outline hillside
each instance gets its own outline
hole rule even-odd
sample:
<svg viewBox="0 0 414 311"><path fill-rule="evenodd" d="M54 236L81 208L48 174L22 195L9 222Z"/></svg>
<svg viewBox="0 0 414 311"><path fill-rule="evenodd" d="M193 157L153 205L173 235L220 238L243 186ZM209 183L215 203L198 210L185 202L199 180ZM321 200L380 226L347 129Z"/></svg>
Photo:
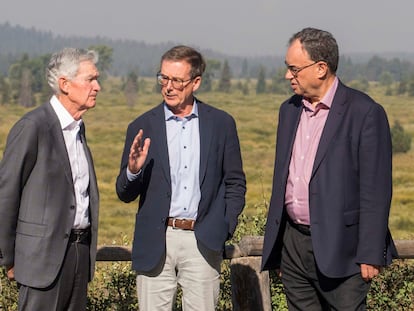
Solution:
<svg viewBox="0 0 414 311"><path fill-rule="evenodd" d="M109 74L117 76L124 76L132 69L138 69L140 76L154 76L158 68L159 59L164 51L181 42L164 42L157 44L149 44L143 41L121 40L114 40L104 36L92 37L86 37L74 36L68 37L56 35L51 32L45 32L39 31L34 28L25 28L4 23L0 25L0 74L6 75L10 65L26 53L31 57L47 54L68 46L86 48L92 45L105 45L113 48L113 64ZM219 53L205 47L197 47L207 59L213 59L221 61L227 60L234 76L239 77L246 68L242 68L248 64L248 73L250 77L257 77L260 66L266 67L269 74L275 73L277 69L284 65L284 51L275 51L275 55L248 58L237 56L235 50L227 54ZM376 54L370 53L356 53L341 56L341 59L349 59L356 64L366 62ZM414 52L404 52L376 55L388 59L398 58L402 61L408 61L414 64Z"/></svg>
<svg viewBox="0 0 414 311"><path fill-rule="evenodd" d="M167 42L156 44L148 44L142 41L122 40L113 40L104 36L100 37L67 37L56 35L50 32L45 32L39 31L33 28L27 29L20 26L13 26L8 23L0 24L0 42L2 42L0 50L0 73L6 74L9 65L24 53L32 57L53 52L67 46L86 48L92 45L105 45L113 48L113 65L110 73L114 75L124 75L133 68L138 68L141 76L153 76L157 70L160 57L164 51L180 42ZM222 61L227 59L230 65L233 69L236 75L240 72L245 58L219 53L212 50L197 47L207 59L214 59ZM262 64L274 67L274 64L282 63L280 57L268 57L248 58L249 66L256 69Z"/></svg>

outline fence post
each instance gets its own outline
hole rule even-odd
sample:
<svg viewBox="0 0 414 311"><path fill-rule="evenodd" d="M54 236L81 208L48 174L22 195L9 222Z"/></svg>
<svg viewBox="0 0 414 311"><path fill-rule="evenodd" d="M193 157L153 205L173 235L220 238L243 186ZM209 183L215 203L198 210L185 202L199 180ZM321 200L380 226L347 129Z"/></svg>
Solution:
<svg viewBox="0 0 414 311"><path fill-rule="evenodd" d="M255 256L248 257L234 258L230 261L231 277L232 299L233 311L249 311L253 310L262 311L271 311L271 304L269 275L268 271L260 272L261 261L261 257Z"/></svg>
<svg viewBox="0 0 414 311"><path fill-rule="evenodd" d="M268 271L260 272L261 268L261 252L263 244L263 237L257 236L244 236L235 249L235 250L230 262L232 295L233 311L249 311L253 310L262 311L271 311L270 279Z"/></svg>

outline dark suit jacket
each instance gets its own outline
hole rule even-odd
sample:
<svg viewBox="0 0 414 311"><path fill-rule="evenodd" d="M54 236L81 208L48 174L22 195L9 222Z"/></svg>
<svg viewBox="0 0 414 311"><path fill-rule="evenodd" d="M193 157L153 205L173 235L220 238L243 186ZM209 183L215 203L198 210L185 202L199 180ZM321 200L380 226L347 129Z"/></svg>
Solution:
<svg viewBox="0 0 414 311"><path fill-rule="evenodd" d="M386 115L383 108L366 95L356 90L351 89L339 83L319 144L309 185L309 197L312 243L316 262L321 272L328 277L343 277L358 273L360 269L359 264L388 265L396 252L388 228L388 219L392 193L392 153L390 131ZM284 207L285 192L292 149L302 109L302 97L295 95L281 105L279 118L273 186L265 234L262 264L263 269L279 268L284 230L287 217Z"/></svg>
<svg viewBox="0 0 414 311"><path fill-rule="evenodd" d="M125 202L133 201L139 196L139 207L136 216L136 221L132 255L132 268L137 271L147 272L153 270L163 257L165 253L165 242L166 220L169 215L171 196L171 182L164 110L163 103L136 119L128 127L119 175L116 184L116 190L120 199ZM216 251L222 251L226 240L232 235L237 224L237 219L244 206L245 200L245 176L242 169L242 163L238 138L235 123L232 117L226 113L201 102L197 100L199 116L200 148L200 177L201 199L198 210L198 215L195 226L196 239L209 249ZM126 175L129 151L133 140L139 129L143 129L145 137L151 137L151 143L146 161L140 178L133 182L129 182Z"/></svg>
<svg viewBox="0 0 414 311"><path fill-rule="evenodd" d="M74 221L76 203L70 165L59 120L51 105L48 103L28 113L14 125L9 134L3 158L0 164L0 264L6 266L14 265L16 281L27 286L42 288L49 286L56 278L62 265L67 247L69 235ZM89 165L90 184L89 188L90 200L90 214L92 234L92 239L90 251L90 279L93 275L96 253L98 214L98 190L91 155L87 147L86 154Z"/></svg>

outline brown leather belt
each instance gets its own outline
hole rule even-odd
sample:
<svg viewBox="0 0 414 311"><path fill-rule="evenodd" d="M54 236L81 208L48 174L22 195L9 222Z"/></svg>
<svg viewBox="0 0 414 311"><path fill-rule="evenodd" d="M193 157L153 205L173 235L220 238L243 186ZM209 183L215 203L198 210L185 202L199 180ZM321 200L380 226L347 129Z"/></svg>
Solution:
<svg viewBox="0 0 414 311"><path fill-rule="evenodd" d="M168 226L170 226L174 228L185 230L194 230L194 228L195 220L189 219L182 219L178 218L168 217L167 222Z"/></svg>

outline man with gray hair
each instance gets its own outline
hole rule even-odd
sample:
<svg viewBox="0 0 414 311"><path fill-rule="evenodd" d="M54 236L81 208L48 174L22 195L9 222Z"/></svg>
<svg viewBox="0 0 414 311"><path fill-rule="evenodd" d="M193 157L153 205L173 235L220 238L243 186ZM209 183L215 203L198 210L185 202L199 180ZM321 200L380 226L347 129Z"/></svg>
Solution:
<svg viewBox="0 0 414 311"><path fill-rule="evenodd" d="M0 265L5 266L8 278L19 283L19 310L85 310L87 298L87 282L93 278L96 254L99 197L95 173L91 154L85 140L82 116L86 111L95 106L97 94L101 89L98 81L99 73L96 67L98 56L96 52L70 48L66 48L52 55L47 70L47 80L54 93L49 102L24 115L12 128L8 136L3 158L0 163Z"/></svg>

